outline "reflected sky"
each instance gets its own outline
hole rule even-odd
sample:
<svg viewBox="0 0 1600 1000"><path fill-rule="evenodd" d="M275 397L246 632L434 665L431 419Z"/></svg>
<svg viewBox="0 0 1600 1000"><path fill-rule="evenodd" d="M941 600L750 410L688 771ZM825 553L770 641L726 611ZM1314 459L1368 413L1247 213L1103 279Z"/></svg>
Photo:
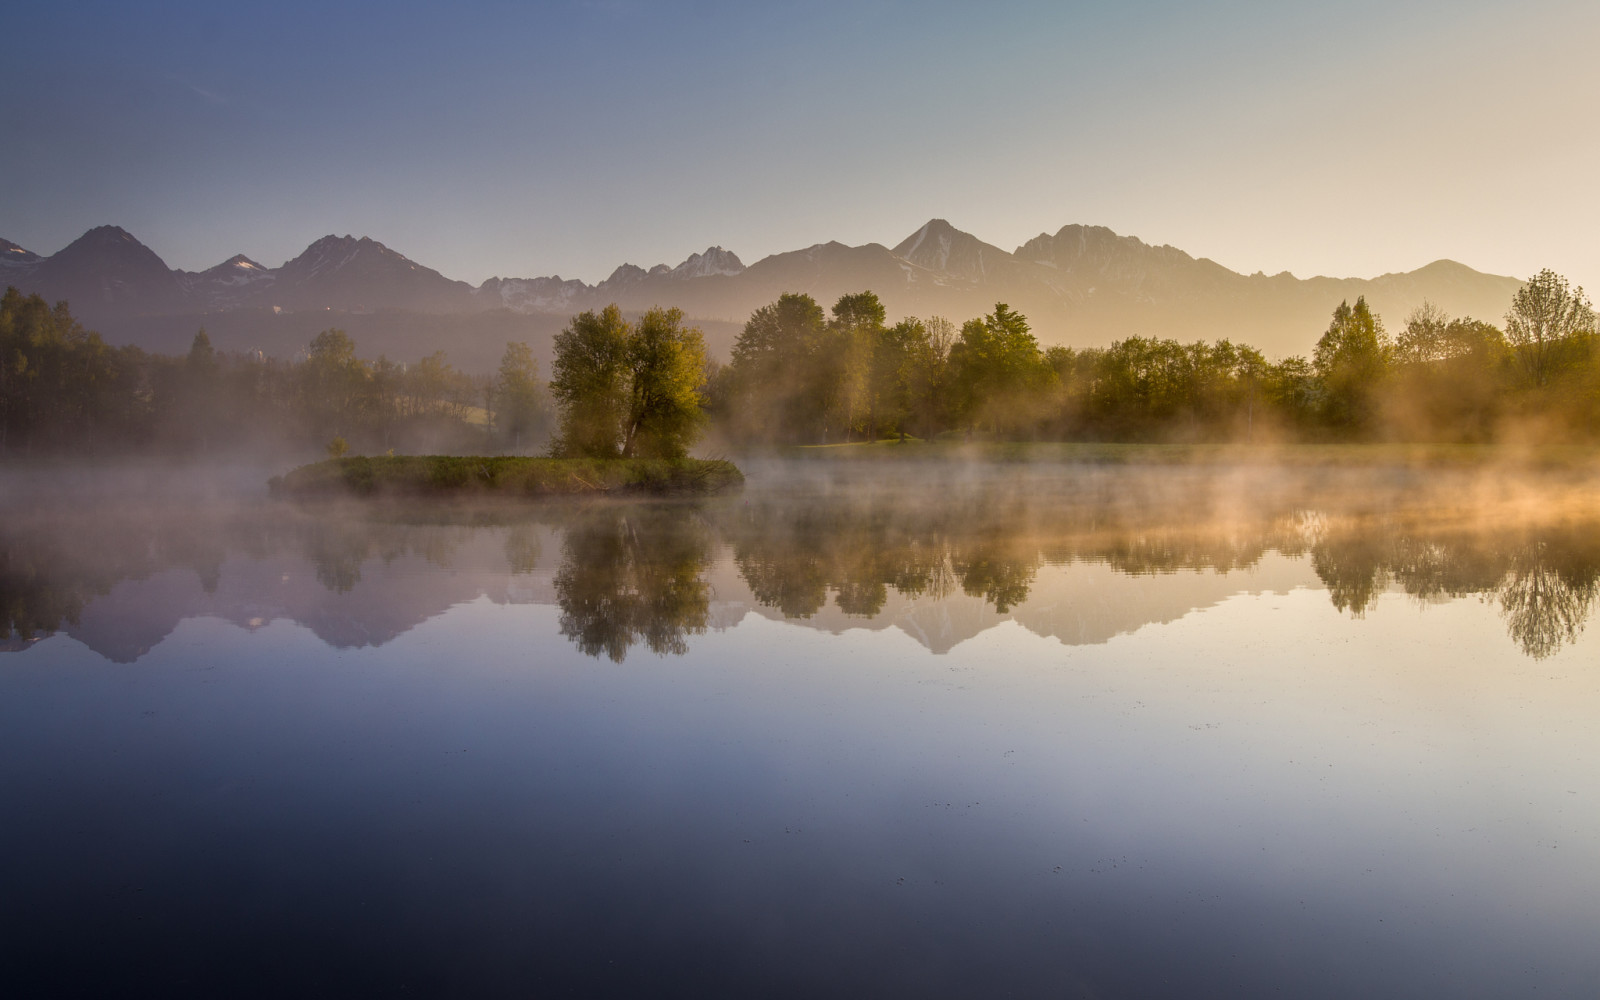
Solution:
<svg viewBox="0 0 1600 1000"><path fill-rule="evenodd" d="M882 994L1236 997L1594 995L1600 979L1591 939L1600 897L1600 808L1591 789L1600 690L1591 631L1593 529L1566 507L1574 484L1546 481L1540 506L1521 487L1472 485L1448 475L1219 481L1103 470L1062 478L998 470L969 482L846 475L798 480L760 469L744 496L700 503L374 512L242 504L172 518L29 512L28 531L6 533L5 608L44 637L0 658L0 891L5 975L28 993L102 991L137 980L174 993L409 992L465 995Z"/></svg>

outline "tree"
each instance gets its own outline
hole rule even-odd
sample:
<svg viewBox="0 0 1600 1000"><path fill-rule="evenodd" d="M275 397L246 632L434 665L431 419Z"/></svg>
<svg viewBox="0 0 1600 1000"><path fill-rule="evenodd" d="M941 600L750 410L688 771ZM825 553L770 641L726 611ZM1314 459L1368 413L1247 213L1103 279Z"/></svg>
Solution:
<svg viewBox="0 0 1600 1000"><path fill-rule="evenodd" d="M962 326L959 338L950 350L950 367L960 413L970 426L985 422L997 431L1014 430L1027 423L1040 400L1035 398L1056 377L1040 351L1024 317L998 302L994 312L981 319L970 320Z"/></svg>
<svg viewBox="0 0 1600 1000"><path fill-rule="evenodd" d="M1468 318L1451 319L1441 310L1426 303L1412 312L1396 344L1394 380L1385 405L1385 422L1391 429L1410 437L1422 436L1438 440L1486 440L1498 421L1510 351L1498 327Z"/></svg>
<svg viewBox="0 0 1600 1000"><path fill-rule="evenodd" d="M1545 268L1517 290L1506 318L1506 338L1513 346L1522 369L1532 383L1541 387L1547 384L1557 367L1559 355L1579 333L1592 333L1595 329L1595 314L1581 287L1573 289L1565 278Z"/></svg>
<svg viewBox="0 0 1600 1000"><path fill-rule="evenodd" d="M369 375L367 368L356 355L354 342L343 330L331 328L318 334L311 342L307 359L301 370L301 387L305 411L313 421L312 432L319 435L329 429L342 434L348 430L359 414Z"/></svg>
<svg viewBox="0 0 1600 1000"><path fill-rule="evenodd" d="M513 451L520 451L525 440L532 442L547 431L546 401L539 381L538 366L527 343L513 342L507 344L493 384L492 393L495 424L500 437L510 443Z"/></svg>
<svg viewBox="0 0 1600 1000"><path fill-rule="evenodd" d="M702 423L703 392L706 380L706 354L701 331L683 326L682 310L652 308L635 325L625 321L615 304L599 313L580 313L555 339L556 357L551 389L561 410L561 429L553 453L570 456L679 458L686 454Z"/></svg>
<svg viewBox="0 0 1600 1000"><path fill-rule="evenodd" d="M703 421L702 408L707 359L702 333L696 328L684 328L682 310L656 308L649 310L631 330L626 355L629 388L627 418L621 447L623 457L683 458L696 437Z"/></svg>
<svg viewBox="0 0 1600 1000"><path fill-rule="evenodd" d="M822 308L808 295L787 293L755 311L737 339L728 373L729 401L737 434L766 442L826 440L829 410L837 388L831 380L828 352L828 333Z"/></svg>
<svg viewBox="0 0 1600 1000"><path fill-rule="evenodd" d="M1335 309L1332 322L1317 344L1313 358L1313 366L1325 389L1324 417L1331 425L1357 431L1366 430L1372 424L1376 391L1386 377L1392 348L1380 319L1370 311L1362 296L1353 307L1344 301Z"/></svg>
<svg viewBox="0 0 1600 1000"><path fill-rule="evenodd" d="M627 353L630 330L619 309L614 303L597 314L590 310L575 316L553 341L556 353L551 391L561 411L559 435L552 448L554 454L572 456L615 457L620 453L622 421L628 405Z"/></svg>
<svg viewBox="0 0 1600 1000"><path fill-rule="evenodd" d="M833 307L829 329L831 344L826 358L832 362L838 410L837 423L842 427L848 441L859 420L869 443L877 438L877 398L875 380L878 350L885 330L886 310L875 293L867 292L843 295Z"/></svg>
<svg viewBox="0 0 1600 1000"><path fill-rule="evenodd" d="M1444 312L1430 302L1426 301L1413 310L1407 319L1405 329L1400 335L1395 346L1394 360L1398 363L1412 365L1429 363L1444 360L1452 355L1448 334L1450 319Z"/></svg>

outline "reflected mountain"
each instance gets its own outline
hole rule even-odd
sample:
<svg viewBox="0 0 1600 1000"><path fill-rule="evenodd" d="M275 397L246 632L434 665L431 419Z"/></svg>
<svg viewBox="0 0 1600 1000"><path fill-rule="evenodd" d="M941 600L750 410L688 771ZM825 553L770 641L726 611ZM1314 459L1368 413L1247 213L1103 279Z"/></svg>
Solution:
<svg viewBox="0 0 1600 1000"><path fill-rule="evenodd" d="M1334 609L1359 618L1384 594L1401 593L1424 605L1474 596L1500 616L1511 639L1531 658L1549 657L1580 637L1600 594L1600 520L1588 513L1584 484L1541 482L1486 496L1479 480L1444 472L1356 474L1083 468L948 474L948 470L906 470L864 479L772 478L738 498L684 503L548 505L520 509L306 507L255 502L176 512L162 505L44 505L13 512L0 523L0 651L20 652L60 630L113 662L136 662L188 618L214 616L250 629L287 619L340 649L380 645L460 604L477 600L559 607L559 631L585 654L621 662L636 645L659 655L686 653L692 636L734 625L751 614L827 631L897 628L936 654L1007 621L1068 644L1099 643L1246 594L1324 588Z"/></svg>

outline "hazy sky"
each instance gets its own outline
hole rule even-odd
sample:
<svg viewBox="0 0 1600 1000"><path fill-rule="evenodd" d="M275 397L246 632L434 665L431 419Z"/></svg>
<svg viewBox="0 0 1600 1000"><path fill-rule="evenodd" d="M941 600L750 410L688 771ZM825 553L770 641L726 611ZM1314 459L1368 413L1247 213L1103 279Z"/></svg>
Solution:
<svg viewBox="0 0 1600 1000"><path fill-rule="evenodd" d="M672 263L716 243L751 261L825 240L892 245L934 216L1006 249L1069 223L1100 224L1246 271L1368 276L1452 257L1479 269L1522 276L1549 265L1600 294L1600 2L1394 0L1306 4L1277 2L967 3L871 1L774 4L613 0L535 3L53 3L10 5L0 161L0 236L50 254L96 224L123 225L175 267L203 269L239 251L274 267L326 233L369 235L449 276L477 283L490 275L602 278L618 263Z"/></svg>

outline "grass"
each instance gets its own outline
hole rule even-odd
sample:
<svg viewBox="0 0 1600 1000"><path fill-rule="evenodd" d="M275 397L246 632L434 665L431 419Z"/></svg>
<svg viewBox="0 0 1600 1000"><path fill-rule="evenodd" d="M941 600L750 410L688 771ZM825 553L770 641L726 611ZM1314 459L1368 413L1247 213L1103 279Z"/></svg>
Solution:
<svg viewBox="0 0 1600 1000"><path fill-rule="evenodd" d="M307 497L350 495L365 496L487 496L526 497L631 494L658 495L715 493L737 488L745 482L741 471L725 460L598 459L559 459L510 456L378 456L331 459L297 468L268 482L274 496Z"/></svg>

